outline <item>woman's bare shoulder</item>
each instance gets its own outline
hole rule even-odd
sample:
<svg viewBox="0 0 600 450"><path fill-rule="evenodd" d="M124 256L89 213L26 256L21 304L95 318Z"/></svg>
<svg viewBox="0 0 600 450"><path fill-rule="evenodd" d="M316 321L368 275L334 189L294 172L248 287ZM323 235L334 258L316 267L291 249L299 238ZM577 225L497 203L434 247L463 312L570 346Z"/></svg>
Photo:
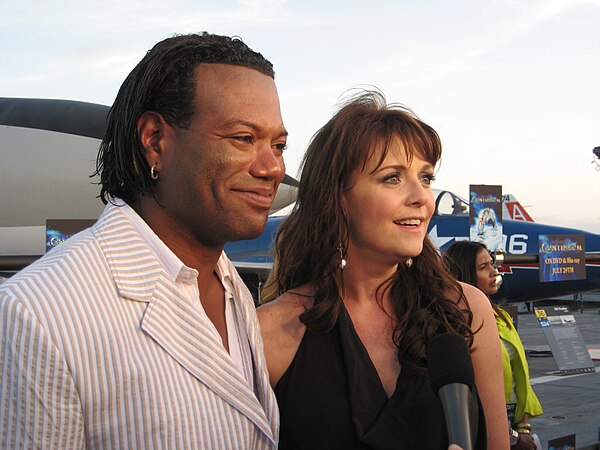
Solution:
<svg viewBox="0 0 600 450"><path fill-rule="evenodd" d="M312 290L304 287L287 291L276 299L258 307L257 312L264 343L264 349L270 376L271 385L275 386L281 377L290 365L304 335L305 327L298 317L312 305Z"/></svg>
<svg viewBox="0 0 600 450"><path fill-rule="evenodd" d="M459 282L461 286L463 291L464 297L460 302L466 302L466 304L475 316L493 314L491 306L490 301L487 296L476 287L466 283Z"/></svg>
<svg viewBox="0 0 600 450"><path fill-rule="evenodd" d="M476 330L474 336L473 349L471 356L477 386L485 411L488 434L488 444L488 448L507 448L507 427L505 406L503 390L497 388L502 385L502 367L501 346L493 310L490 299L477 288L467 284L461 283L464 295L463 301L467 304L473 315L472 329Z"/></svg>
<svg viewBox="0 0 600 450"><path fill-rule="evenodd" d="M298 317L308 308L312 305L312 290L305 286L285 292L274 300L262 305L257 308L258 317L262 327L277 328L295 319L299 322Z"/></svg>

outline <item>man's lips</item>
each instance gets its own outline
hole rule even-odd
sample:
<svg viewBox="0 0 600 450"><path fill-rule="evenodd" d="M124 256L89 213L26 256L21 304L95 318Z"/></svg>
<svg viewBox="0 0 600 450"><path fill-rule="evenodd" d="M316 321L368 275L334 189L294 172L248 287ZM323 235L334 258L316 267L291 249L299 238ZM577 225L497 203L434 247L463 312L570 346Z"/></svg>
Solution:
<svg viewBox="0 0 600 450"><path fill-rule="evenodd" d="M274 189L256 187L258 188L253 188L233 189L233 191L239 194L244 198L250 203L256 207L263 209L270 209L273 203L275 195Z"/></svg>

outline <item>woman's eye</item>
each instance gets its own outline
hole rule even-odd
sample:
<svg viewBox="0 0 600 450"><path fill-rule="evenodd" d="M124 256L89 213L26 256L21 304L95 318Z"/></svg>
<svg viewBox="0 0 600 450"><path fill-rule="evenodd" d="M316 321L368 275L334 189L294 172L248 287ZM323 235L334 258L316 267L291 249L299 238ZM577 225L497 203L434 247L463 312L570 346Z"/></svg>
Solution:
<svg viewBox="0 0 600 450"><path fill-rule="evenodd" d="M275 146L278 150L282 152L286 150L287 148L287 143L279 143L275 144Z"/></svg>
<svg viewBox="0 0 600 450"><path fill-rule="evenodd" d="M430 185L436 179L435 175L431 174L423 174L421 178L423 183L427 185Z"/></svg>
<svg viewBox="0 0 600 450"><path fill-rule="evenodd" d="M384 181L391 184L397 184L400 182L400 178L398 174L390 174L384 178Z"/></svg>

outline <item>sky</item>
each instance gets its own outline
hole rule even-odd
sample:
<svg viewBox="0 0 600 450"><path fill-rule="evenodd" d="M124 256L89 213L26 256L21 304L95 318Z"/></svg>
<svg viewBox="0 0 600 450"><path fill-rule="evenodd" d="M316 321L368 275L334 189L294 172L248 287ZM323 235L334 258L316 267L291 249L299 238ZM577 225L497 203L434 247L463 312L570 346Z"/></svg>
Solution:
<svg viewBox="0 0 600 450"><path fill-rule="evenodd" d="M301 159L311 137L330 117L351 89L373 87L383 91L388 102L406 105L441 134L443 154L434 186L467 197L470 184L502 185L503 193L515 195L537 222L573 227L600 233L600 171L596 170L592 149L600 144L600 0L397 0L393 1L317 0L85 0L0 0L0 97L58 98L111 105L125 76L155 43L174 34L205 31L241 37L250 47L266 56L274 65L285 125L290 134L285 157L288 174L297 177Z"/></svg>

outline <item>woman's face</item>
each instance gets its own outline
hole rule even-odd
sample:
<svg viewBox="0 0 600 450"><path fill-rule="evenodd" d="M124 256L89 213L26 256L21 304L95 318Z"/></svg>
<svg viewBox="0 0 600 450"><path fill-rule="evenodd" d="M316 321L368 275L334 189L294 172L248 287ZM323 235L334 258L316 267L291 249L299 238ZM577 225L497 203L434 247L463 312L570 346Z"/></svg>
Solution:
<svg viewBox="0 0 600 450"><path fill-rule="evenodd" d="M429 222L434 211L434 201L430 185L434 178L434 166L416 155L408 162L404 147L400 140L396 140L390 147L387 156L381 165L377 167L381 153L376 150L362 171L358 171L351 180L351 187L343 195L343 203L349 224L349 242L347 251L349 263L354 258L386 264L396 264L421 253Z"/></svg>
<svg viewBox="0 0 600 450"><path fill-rule="evenodd" d="M496 283L496 278L498 274L497 270L492 265L493 261L489 253L486 249L482 249L477 253L476 262L477 286L484 294L489 295L495 294L499 289Z"/></svg>

